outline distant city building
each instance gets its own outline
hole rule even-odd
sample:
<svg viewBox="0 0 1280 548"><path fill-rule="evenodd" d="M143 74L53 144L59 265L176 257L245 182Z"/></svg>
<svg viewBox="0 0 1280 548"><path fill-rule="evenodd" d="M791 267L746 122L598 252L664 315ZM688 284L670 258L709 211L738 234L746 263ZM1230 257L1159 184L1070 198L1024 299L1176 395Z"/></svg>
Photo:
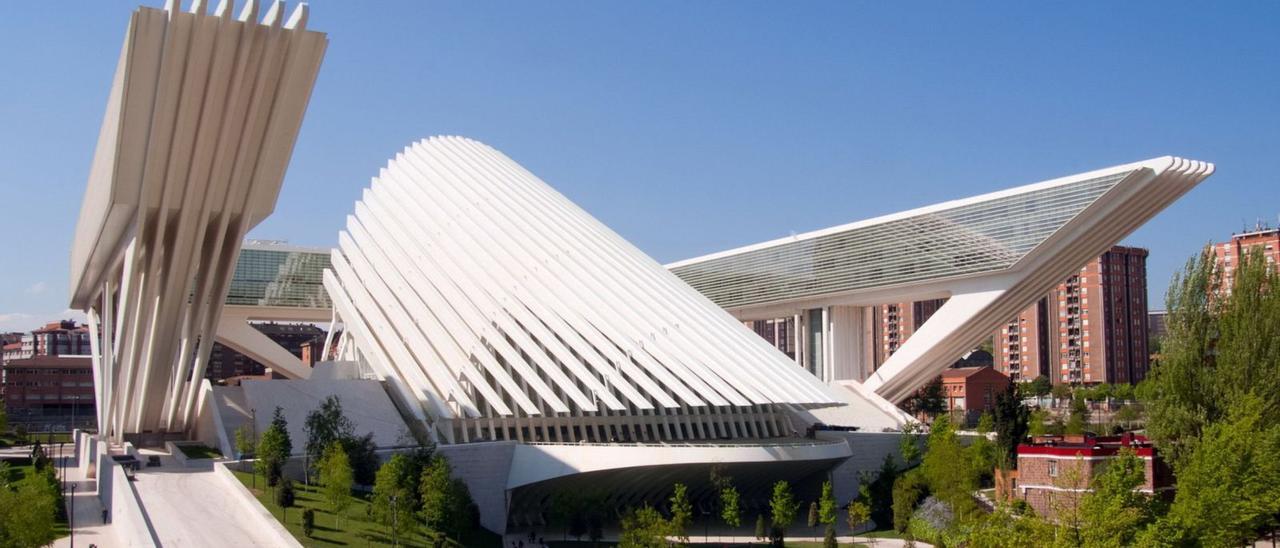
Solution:
<svg viewBox="0 0 1280 548"><path fill-rule="evenodd" d="M1010 388L1010 378L989 366L983 367L952 367L941 374L943 392L946 402L946 410L958 415L963 414L966 422L973 422L984 412L994 407L996 397Z"/></svg>
<svg viewBox="0 0 1280 548"><path fill-rule="evenodd" d="M907 341L948 299L943 298L920 301L894 303L873 307L874 343L875 354L873 358L874 368L877 369Z"/></svg>
<svg viewBox="0 0 1280 548"><path fill-rule="evenodd" d="M15 423L68 419L77 419L76 423L90 423L94 422L95 404L92 363L90 356L56 356L41 355L33 357L7 360L3 366L3 394L4 404L11 421Z"/></svg>
<svg viewBox="0 0 1280 548"><path fill-rule="evenodd" d="M215 343L204 377L214 381L222 381L230 378L247 376L259 377L267 373L265 365L221 343ZM323 343L325 332L316 326L309 324L271 323L253 323L252 326L295 356L306 362L308 358L303 355L303 348L317 338ZM314 365L313 361L307 365Z"/></svg>
<svg viewBox="0 0 1280 548"><path fill-rule="evenodd" d="M1161 340L1168 335L1167 318L1168 312L1161 309L1157 311L1152 311L1148 313L1148 336L1149 340L1153 345L1155 341Z"/></svg>
<svg viewBox="0 0 1280 548"><path fill-rule="evenodd" d="M15 359L23 359L38 356L56 356L69 355L86 356L91 354L88 326L78 325L74 320L63 320L48 323L43 327L21 335L19 351L11 356Z"/></svg>
<svg viewBox="0 0 1280 548"><path fill-rule="evenodd" d="M1134 383L1141 382L1149 368L1148 315L1146 292L1146 267L1147 249L1115 246L1068 278L1046 297L1024 310L995 333L995 367L1017 382L1027 382L1043 374L1056 384Z"/></svg>
<svg viewBox="0 0 1280 548"><path fill-rule="evenodd" d="M1126 447L1132 449L1145 465L1145 481L1137 491L1149 494L1168 492L1173 488L1173 478L1171 470L1159 457L1148 439L1139 435L1125 434L1121 436L1099 437L1086 435L1037 437L1032 443L1019 445L1017 449L1017 472L1002 474L1005 480L997 483L1000 498L1015 497L1026 501L1039 515L1054 521L1058 508L1073 506L1089 489L1090 482Z"/></svg>
<svg viewBox="0 0 1280 548"><path fill-rule="evenodd" d="M1253 230L1233 235L1230 241L1213 244L1213 249L1218 267L1222 271L1225 288L1229 291L1233 283L1235 269L1239 266L1241 258L1247 255L1254 249L1260 250L1266 261L1274 267L1280 260L1280 229L1268 227L1260 222Z"/></svg>

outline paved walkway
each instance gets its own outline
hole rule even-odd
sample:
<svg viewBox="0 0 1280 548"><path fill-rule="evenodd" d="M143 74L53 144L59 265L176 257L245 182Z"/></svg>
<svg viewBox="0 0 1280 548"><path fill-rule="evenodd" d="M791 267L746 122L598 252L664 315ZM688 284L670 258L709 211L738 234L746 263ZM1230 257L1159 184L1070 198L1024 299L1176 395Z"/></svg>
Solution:
<svg viewBox="0 0 1280 548"><path fill-rule="evenodd" d="M98 500L96 480L85 478L82 469L75 467L68 447L67 456L60 457L58 466L67 466L65 470L67 482L76 486L73 496L69 485L67 491L67 500L73 531L73 535L58 539L52 544L56 548L71 547L74 539L74 544L83 547L94 545L104 548L119 545L111 527L102 523L102 506Z"/></svg>
<svg viewBox="0 0 1280 548"><path fill-rule="evenodd" d="M185 468L166 453L142 449L143 460L149 455L161 455L162 466L150 468L144 467L136 475L137 480L133 483L161 543L166 546L199 547L225 547L276 546L275 537L264 534L268 524L262 523L263 517L255 513L231 487L211 469Z"/></svg>

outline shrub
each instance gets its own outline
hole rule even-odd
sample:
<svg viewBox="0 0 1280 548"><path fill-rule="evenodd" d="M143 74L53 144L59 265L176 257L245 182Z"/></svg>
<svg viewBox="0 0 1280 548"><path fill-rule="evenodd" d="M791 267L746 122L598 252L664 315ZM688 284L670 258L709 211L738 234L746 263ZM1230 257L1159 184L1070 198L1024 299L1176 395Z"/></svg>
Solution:
<svg viewBox="0 0 1280 548"><path fill-rule="evenodd" d="M275 502L282 508L288 508L294 506L295 500L295 493L293 483L290 479L284 479L276 493Z"/></svg>
<svg viewBox="0 0 1280 548"><path fill-rule="evenodd" d="M315 513L313 509L308 508L303 512L302 519L302 528L304 536L308 538L311 538L314 532L315 518Z"/></svg>

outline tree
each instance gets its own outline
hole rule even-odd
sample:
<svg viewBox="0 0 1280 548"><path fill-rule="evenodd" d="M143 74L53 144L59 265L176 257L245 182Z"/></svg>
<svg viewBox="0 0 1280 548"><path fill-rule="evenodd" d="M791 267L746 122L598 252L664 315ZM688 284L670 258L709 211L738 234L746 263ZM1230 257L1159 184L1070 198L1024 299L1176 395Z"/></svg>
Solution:
<svg viewBox="0 0 1280 548"><path fill-rule="evenodd" d="M266 477L268 486L275 486L281 477L284 466L292 452L292 446L282 408L277 405L270 425L260 438L256 452L255 468Z"/></svg>
<svg viewBox="0 0 1280 548"><path fill-rule="evenodd" d="M1124 448L1091 483L1092 491L1083 497L1080 504L1081 522L1081 536L1086 546L1130 546L1134 544L1136 534L1154 519L1150 497L1136 490L1145 483L1145 464L1132 449Z"/></svg>
<svg viewBox="0 0 1280 548"><path fill-rule="evenodd" d="M871 509L868 504L860 500L855 500L849 503L847 514L847 522L851 532L857 531L860 527L871 519Z"/></svg>
<svg viewBox="0 0 1280 548"><path fill-rule="evenodd" d="M921 455L919 444L919 433L923 428L922 424L917 422L908 422L903 425L902 434L899 440L899 452L903 461L903 469L907 469L914 465L919 459Z"/></svg>
<svg viewBox="0 0 1280 548"><path fill-rule="evenodd" d="M1069 417L1065 427L1065 434L1084 434L1089 426L1090 411L1083 395L1077 395L1071 400Z"/></svg>
<svg viewBox="0 0 1280 548"><path fill-rule="evenodd" d="M1040 397L1046 396L1050 394L1053 388L1052 383L1049 378L1043 375L1040 375L1033 379L1028 385L1030 393L1035 396Z"/></svg>
<svg viewBox="0 0 1280 548"><path fill-rule="evenodd" d="M927 485L921 470L917 469L900 476L893 485L892 520L894 529L900 533L906 532L911 518L916 506L928 494Z"/></svg>
<svg viewBox="0 0 1280 548"><path fill-rule="evenodd" d="M736 528L741 525L740 506L740 495L736 488L730 485L720 490L720 516L722 521L730 528Z"/></svg>
<svg viewBox="0 0 1280 548"><path fill-rule="evenodd" d="M379 466L379 459L376 453L377 447L373 440L373 433L369 432L363 436L352 436L342 437L339 441L347 453L353 472L354 482L361 485L371 485L375 480L376 472Z"/></svg>
<svg viewBox="0 0 1280 548"><path fill-rule="evenodd" d="M837 516L837 504L833 492L832 481L828 480L823 483L819 503L819 509L818 521L824 524L832 524L836 522Z"/></svg>
<svg viewBox="0 0 1280 548"><path fill-rule="evenodd" d="M1046 410L1037 408L1029 413L1028 419L1027 436L1036 437L1047 435L1049 432L1049 427L1048 423L1050 419L1049 412Z"/></svg>
<svg viewBox="0 0 1280 548"><path fill-rule="evenodd" d="M55 519L57 512L57 502L53 493L41 481L20 481L15 489L8 487L0 487L0 546L20 548L34 548L49 545L55 538Z"/></svg>
<svg viewBox="0 0 1280 548"><path fill-rule="evenodd" d="M1008 470L1016 468L1016 459L1017 447L1027 436L1030 426L1031 414L1022 401L1019 387L1014 387L1009 390L997 395L992 414L993 429L996 433L996 442L997 451L996 466L1003 470Z"/></svg>
<svg viewBox="0 0 1280 548"><path fill-rule="evenodd" d="M645 505L640 508L631 510L625 514L621 522L620 546L626 548L665 548L667 544L667 537L671 535L671 526L657 510Z"/></svg>
<svg viewBox="0 0 1280 548"><path fill-rule="evenodd" d="M303 512L302 519L302 529L305 537L310 538L313 536L315 523L315 513L313 509L308 508Z"/></svg>
<svg viewBox="0 0 1280 548"><path fill-rule="evenodd" d="M914 412L923 414L931 419L946 410L946 398L943 391L943 387L941 375L919 390L908 405Z"/></svg>
<svg viewBox="0 0 1280 548"><path fill-rule="evenodd" d="M1135 396L1135 389L1133 385L1125 383L1114 385L1112 396L1117 399L1123 401L1132 401Z"/></svg>
<svg viewBox="0 0 1280 548"><path fill-rule="evenodd" d="M1280 425L1265 419L1268 412L1261 398L1250 395L1242 398L1224 420L1208 425L1196 447L1187 454L1178 475L1178 489L1167 516L1159 521L1153 533L1163 538L1194 539L1206 546L1238 546L1252 543L1258 532L1275 526L1280 515L1280 458Z"/></svg>
<svg viewBox="0 0 1280 548"><path fill-rule="evenodd" d="M763 540L767 534L766 526L766 522L765 518L763 514L758 514L755 527L755 538L759 540Z"/></svg>
<svg viewBox="0 0 1280 548"><path fill-rule="evenodd" d="M323 492L324 498L335 515L340 517L351 504L351 491L353 484L353 473L346 453L340 443L334 442L323 454L319 465L320 481L324 485Z"/></svg>
<svg viewBox="0 0 1280 548"><path fill-rule="evenodd" d="M978 486L978 472L973 468L970 456L958 439L947 415L941 415L934 422L927 440L927 450L921 464L921 472L932 494L948 504L957 515L965 515L976 507L971 494Z"/></svg>
<svg viewBox="0 0 1280 548"><path fill-rule="evenodd" d="M670 523L672 534L679 539L683 544L688 542L687 528L691 525L692 519L692 507L687 495L687 487L681 483L676 483L673 487L673 493L669 499L671 516Z"/></svg>
<svg viewBox="0 0 1280 548"><path fill-rule="evenodd" d="M819 522L819 511L817 501L810 503L806 523L809 528L815 528Z"/></svg>
<svg viewBox="0 0 1280 548"><path fill-rule="evenodd" d="M786 529L794 523L799 505L793 496L788 481L779 481L774 484L772 497L770 501L771 518L771 538L774 545L779 547L783 546Z"/></svg>
<svg viewBox="0 0 1280 548"><path fill-rule="evenodd" d="M987 410L982 412L975 427L976 433L985 434L993 432L995 428L994 416L991 410ZM1014 390L1012 387L1009 391Z"/></svg>
<svg viewBox="0 0 1280 548"><path fill-rule="evenodd" d="M871 519L878 524L886 525L893 522L893 508L894 486L899 474L892 455L885 455L880 470L874 474L865 473L861 475L859 488L860 496L871 508Z"/></svg>
<svg viewBox="0 0 1280 548"><path fill-rule="evenodd" d="M1056 384L1051 389L1051 393L1055 401L1065 400L1072 396L1072 388L1070 385L1062 384Z"/></svg>
<svg viewBox="0 0 1280 548"><path fill-rule="evenodd" d="M409 537L416 528L417 520L414 510L418 505L416 501L419 500L417 481L420 472L414 474L412 458L403 454L395 454L377 470L373 488L371 506L371 513L375 522L385 527L389 535L396 540Z"/></svg>
<svg viewBox="0 0 1280 548"><path fill-rule="evenodd" d="M330 395L321 402L320 406L310 412L305 419L304 431L307 438L305 444L305 452L311 467L318 468L318 464L324 453L334 444L353 437L354 427L350 419L344 415L340 399L335 395Z"/></svg>
<svg viewBox="0 0 1280 548"><path fill-rule="evenodd" d="M826 524L823 543L823 548L838 548L838 543L834 524Z"/></svg>
<svg viewBox="0 0 1280 548"><path fill-rule="evenodd" d="M468 488L461 480L452 478L451 469L446 458L434 454L427 468L423 471L419 487L422 504L421 512L424 522L434 530L450 534L457 540L462 534L471 524L471 510L472 502ZM585 520L579 537L587 532Z"/></svg>
<svg viewBox="0 0 1280 548"><path fill-rule="evenodd" d="M282 508L282 513L287 514L287 509L294 506L295 500L295 492L292 481L288 479L283 479L279 487L276 492L275 499L276 504ZM281 521L285 521L284 517Z"/></svg>

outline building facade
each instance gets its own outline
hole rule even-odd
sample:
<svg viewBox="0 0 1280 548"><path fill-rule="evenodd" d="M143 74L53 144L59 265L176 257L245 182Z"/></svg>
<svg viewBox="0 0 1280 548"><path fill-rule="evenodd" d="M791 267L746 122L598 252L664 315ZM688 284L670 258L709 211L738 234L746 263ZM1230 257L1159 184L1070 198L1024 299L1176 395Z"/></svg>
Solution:
<svg viewBox="0 0 1280 548"><path fill-rule="evenodd" d="M94 382L91 357L87 356L51 356L44 355L6 361L3 367L3 396L5 408L12 423L44 422L65 420L79 424L93 422L95 403Z"/></svg>
<svg viewBox="0 0 1280 548"><path fill-rule="evenodd" d="M1147 249L1115 246L1064 280L1047 296L1024 310L994 333L996 367L1016 382L1026 382L1045 375L1056 384L1137 383L1144 379L1149 367L1149 335L1146 287L1146 267Z"/></svg>
<svg viewBox="0 0 1280 548"><path fill-rule="evenodd" d="M250 376L263 376L266 372L267 366L256 360L221 343L216 343L213 348L204 377L215 382L235 377ZM312 324L278 323L254 323L250 325L290 353L306 362L309 356L304 356L304 346L318 338L323 341L324 331ZM306 365L314 365L313 361Z"/></svg>
<svg viewBox="0 0 1280 548"><path fill-rule="evenodd" d="M1145 481L1137 490L1149 494L1165 493L1173 489L1173 478L1171 470L1159 457L1153 445L1143 436L1127 433L1121 436L1099 437L1085 435L1038 437L1032 443L1019 445L1017 452L1017 469L1015 475L1008 475L1003 491L1025 501L1039 515L1054 521L1059 512L1076 506L1085 493L1089 492L1092 479L1102 472L1108 463L1117 457L1123 448L1131 450L1144 462Z"/></svg>
<svg viewBox="0 0 1280 548"><path fill-rule="evenodd" d="M984 412L994 408L996 397L1010 388L1010 378L989 366L984 367L954 367L943 372L941 376L943 392L946 403L946 410L955 415L963 415L967 423L975 420Z"/></svg>
<svg viewBox="0 0 1280 548"><path fill-rule="evenodd" d="M1235 269L1239 266L1241 259L1252 251L1256 250L1260 251L1267 262L1274 267L1280 262L1280 229L1268 227L1260 223L1253 230L1232 235L1232 240L1213 244L1213 250L1218 267L1223 275L1224 288L1229 291L1233 284Z"/></svg>

